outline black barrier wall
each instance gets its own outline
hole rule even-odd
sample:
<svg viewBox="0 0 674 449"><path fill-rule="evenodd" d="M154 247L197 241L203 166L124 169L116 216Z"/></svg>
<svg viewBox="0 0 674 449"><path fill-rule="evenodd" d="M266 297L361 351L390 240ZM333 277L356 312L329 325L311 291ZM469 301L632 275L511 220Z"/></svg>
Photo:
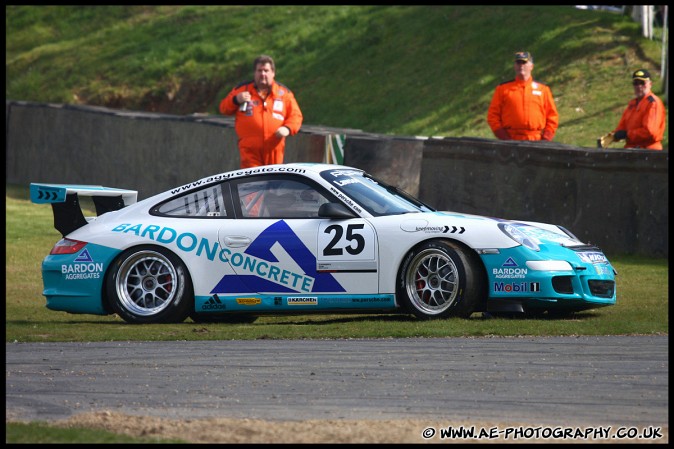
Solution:
<svg viewBox="0 0 674 449"><path fill-rule="evenodd" d="M423 159L420 197L434 198L439 208L519 220L541 221L564 226L585 242L595 244L608 253L648 254L666 256L668 245L668 172L665 155L648 150L624 151L620 154L581 148L553 146L549 148L527 142L480 142L463 139L452 139L445 142L427 141ZM445 192L459 192L458 195L437 194L438 190ZM434 189L434 185L442 185L441 189Z"/></svg>
<svg viewBox="0 0 674 449"><path fill-rule="evenodd" d="M547 142L521 142L468 138L415 138L370 134L359 131L304 125L298 135L288 138L286 148L286 162L323 162L326 135L346 134L344 163L365 170L413 194L438 209L520 220L549 222L565 226L583 240L598 246L608 254L631 254L668 258L668 151L628 150L581 148ZM180 116L134 112L92 107L21 102L6 102L6 163L7 183L27 186L32 182L91 184L138 190L140 199L204 177L238 168L240 162L232 118L216 116Z"/></svg>

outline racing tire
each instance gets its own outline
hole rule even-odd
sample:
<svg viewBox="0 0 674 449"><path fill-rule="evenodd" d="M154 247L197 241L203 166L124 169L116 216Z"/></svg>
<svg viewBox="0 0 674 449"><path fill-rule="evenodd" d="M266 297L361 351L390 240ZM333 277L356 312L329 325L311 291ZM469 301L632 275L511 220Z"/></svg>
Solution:
<svg viewBox="0 0 674 449"><path fill-rule="evenodd" d="M409 252L404 258L398 274L397 285L397 296L406 309L417 317L425 319L455 317L468 318L486 300L487 288L485 272L476 254L451 241L432 240L421 244Z"/></svg>
<svg viewBox="0 0 674 449"><path fill-rule="evenodd" d="M138 246L125 251L115 260L107 274L106 289L108 300L113 311L125 321L132 324L157 323L178 323L185 320L193 308L193 289L190 277L184 264L177 256L164 248L149 246Z"/></svg>

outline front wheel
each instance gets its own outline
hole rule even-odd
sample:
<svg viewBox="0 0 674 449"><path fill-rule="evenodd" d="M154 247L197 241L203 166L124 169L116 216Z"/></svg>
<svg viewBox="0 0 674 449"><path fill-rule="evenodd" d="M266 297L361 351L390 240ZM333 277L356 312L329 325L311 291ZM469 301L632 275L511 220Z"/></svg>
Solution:
<svg viewBox="0 0 674 449"><path fill-rule="evenodd" d="M420 318L443 318L454 316L467 318L474 312L485 298L487 285L484 271L475 254L452 242L438 240L425 242L408 253L404 259L398 274L397 287L397 295L408 311Z"/></svg>
<svg viewBox="0 0 674 449"><path fill-rule="evenodd" d="M108 299L113 310L123 319L129 323L137 324L144 323L175 323L184 321L189 314L193 303L192 285L184 263L170 251L158 247L142 246L127 250L118 257L108 272L106 284Z"/></svg>

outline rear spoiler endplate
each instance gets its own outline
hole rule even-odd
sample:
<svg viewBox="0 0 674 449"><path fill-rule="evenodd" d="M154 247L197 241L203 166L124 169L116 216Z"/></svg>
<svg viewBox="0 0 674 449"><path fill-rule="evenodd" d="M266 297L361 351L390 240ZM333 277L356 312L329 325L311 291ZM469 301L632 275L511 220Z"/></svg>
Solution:
<svg viewBox="0 0 674 449"><path fill-rule="evenodd" d="M126 207L137 202L137 191L90 185L50 184L30 183L30 197L32 202L38 204L52 204L54 216L54 227L64 236L87 224L79 202L79 196L90 196L94 203L97 216Z"/></svg>

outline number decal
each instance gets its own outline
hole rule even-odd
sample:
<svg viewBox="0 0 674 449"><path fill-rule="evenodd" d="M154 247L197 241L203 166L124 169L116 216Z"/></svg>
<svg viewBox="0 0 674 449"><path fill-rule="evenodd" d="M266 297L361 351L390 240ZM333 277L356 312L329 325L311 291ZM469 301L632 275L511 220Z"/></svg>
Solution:
<svg viewBox="0 0 674 449"><path fill-rule="evenodd" d="M343 251L339 248L335 248L336 245L342 237L343 231L342 227L338 225L332 225L327 227L324 231L324 233L329 234L333 231L335 231L335 235L333 239L329 242L327 246L323 251L323 256L329 256L342 255Z"/></svg>
<svg viewBox="0 0 674 449"><path fill-rule="evenodd" d="M373 227L367 221L360 219L337 222L327 220L319 225L318 234L317 263L324 269L341 270L358 270L369 269L376 264L377 252L376 248L377 238Z"/></svg>
<svg viewBox="0 0 674 449"><path fill-rule="evenodd" d="M325 228L324 233L331 234L334 230L334 236L323 250L323 256L339 256L343 255L343 249L346 249L347 252L352 255L357 255L361 253L365 247L365 240L362 234L355 231L364 228L364 224L360 224L351 224L347 225L346 238L350 245L343 245L343 247L337 247L341 240L344 233L343 227L339 225L331 225ZM352 246L355 241L355 247Z"/></svg>
<svg viewBox="0 0 674 449"><path fill-rule="evenodd" d="M363 229L365 224L352 224L347 227L346 239L350 241L356 241L356 247L347 246L345 249L349 254L354 255L360 254L363 250L365 246L365 241L363 236L359 233L353 233L354 229Z"/></svg>

